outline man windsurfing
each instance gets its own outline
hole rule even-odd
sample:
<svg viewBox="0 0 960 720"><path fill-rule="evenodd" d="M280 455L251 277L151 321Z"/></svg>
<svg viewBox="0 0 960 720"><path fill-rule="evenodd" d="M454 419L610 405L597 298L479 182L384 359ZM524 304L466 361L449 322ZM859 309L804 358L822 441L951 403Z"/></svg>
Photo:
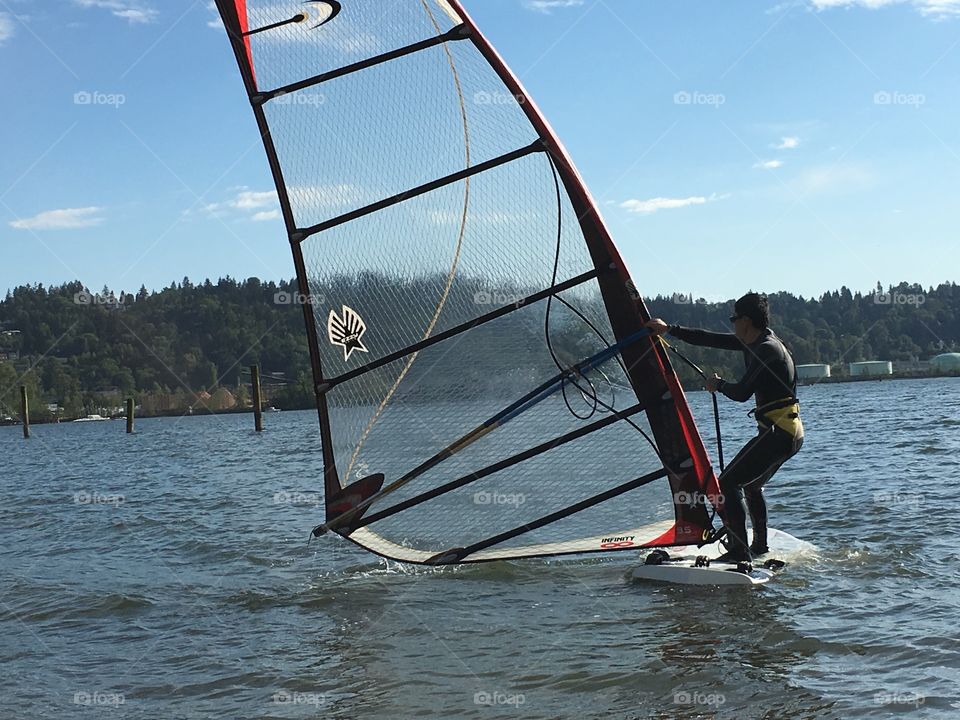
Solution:
<svg viewBox="0 0 960 720"><path fill-rule="evenodd" d="M756 396L756 409L752 411L758 424L758 434L743 447L718 478L724 501L721 513L729 536L728 552L719 559L730 562L743 561L767 553L767 510L762 488L784 463L799 451L805 437L796 394L795 365L791 354L769 326L769 308L766 296L751 292L737 300L731 321L735 333L719 333L667 324L661 319L651 319L646 325L658 336L666 333L689 344L743 352L746 370L738 382L728 382L716 375L705 377L706 389L712 393L718 392L735 401L744 402ZM748 552L744 499L752 522L754 536Z"/></svg>

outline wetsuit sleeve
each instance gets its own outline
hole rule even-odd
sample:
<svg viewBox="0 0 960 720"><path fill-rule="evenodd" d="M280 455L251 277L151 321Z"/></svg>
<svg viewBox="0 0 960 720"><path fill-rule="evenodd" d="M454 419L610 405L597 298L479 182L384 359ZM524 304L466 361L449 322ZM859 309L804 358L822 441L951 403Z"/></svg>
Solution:
<svg viewBox="0 0 960 720"><path fill-rule="evenodd" d="M746 371L739 381L735 383L723 382L718 391L730 399L739 402L744 402L750 399L756 391L758 382L762 376L777 359L775 355L770 351L766 345L762 345L755 351L750 353Z"/></svg>
<svg viewBox="0 0 960 720"><path fill-rule="evenodd" d="M718 333L700 329L688 328L677 325L670 325L668 331L671 336L693 345L709 347L720 349L743 351L745 347L733 333Z"/></svg>

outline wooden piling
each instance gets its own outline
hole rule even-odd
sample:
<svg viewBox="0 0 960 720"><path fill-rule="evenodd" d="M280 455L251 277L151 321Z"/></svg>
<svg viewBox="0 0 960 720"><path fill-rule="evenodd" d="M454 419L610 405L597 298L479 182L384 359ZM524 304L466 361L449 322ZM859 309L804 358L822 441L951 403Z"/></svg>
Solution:
<svg viewBox="0 0 960 720"><path fill-rule="evenodd" d="M21 416L23 435L25 439L29 439L30 435L29 418L29 401L26 386L20 386L21 400Z"/></svg>
<svg viewBox="0 0 960 720"><path fill-rule="evenodd" d="M260 376L259 368L256 364L250 367L253 393L253 406L255 418L255 430L261 433L263 429L262 406Z"/></svg>
<svg viewBox="0 0 960 720"><path fill-rule="evenodd" d="M126 430L127 434L132 434L134 431L134 399L129 397L126 401Z"/></svg>

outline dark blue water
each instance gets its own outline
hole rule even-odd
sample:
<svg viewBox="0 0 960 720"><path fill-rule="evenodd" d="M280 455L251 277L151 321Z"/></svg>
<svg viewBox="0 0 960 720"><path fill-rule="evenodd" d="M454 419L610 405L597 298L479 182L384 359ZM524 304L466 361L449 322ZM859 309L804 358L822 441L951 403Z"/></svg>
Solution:
<svg viewBox="0 0 960 720"><path fill-rule="evenodd" d="M0 428L2 542L0 718L238 718L763 718L956 717L960 709L960 608L956 479L960 470L960 379L827 385L801 389L808 437L804 448L769 485L772 525L816 544L817 554L791 564L772 584L754 590L633 584L624 577L636 558L626 553L608 559L529 561L430 571L385 563L329 536L307 545L308 530L321 518L317 485L301 480L319 475L319 450L314 413L268 414L266 433L255 435L250 416L141 420L131 438L117 422L35 427L32 440L23 442L18 428ZM723 404L727 456L753 431L740 405ZM708 395L690 395L705 436L712 434Z"/></svg>

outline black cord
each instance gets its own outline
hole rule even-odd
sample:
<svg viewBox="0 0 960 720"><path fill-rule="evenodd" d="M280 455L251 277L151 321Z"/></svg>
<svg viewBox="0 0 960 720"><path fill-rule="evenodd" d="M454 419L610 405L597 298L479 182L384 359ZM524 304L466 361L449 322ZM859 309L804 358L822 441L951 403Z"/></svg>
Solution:
<svg viewBox="0 0 960 720"><path fill-rule="evenodd" d="M565 375L561 389L565 404L572 415L581 420L591 418L600 407L626 422L644 437L662 463L663 459L656 445L649 435L630 418L625 416L613 406L600 399L593 383L585 374L579 372L579 376L589 385L589 390L579 385L573 375ZM563 208L559 177L553 157L548 151L547 155L553 175L557 201L557 236L554 261L551 280L551 287L556 286L561 249L563 222ZM579 415L572 407L566 394L566 385L567 381L579 390L582 397L592 403L591 412L586 416ZM555 295L551 294L547 299L544 330L545 341L552 360L560 372L567 371L559 359L553 347L550 334L550 313ZM599 329L577 309L564 299L557 296L557 300L571 310L587 324L608 348L612 346ZM628 379L630 377L618 352L616 358ZM597 368L609 386L613 387L606 375Z"/></svg>

